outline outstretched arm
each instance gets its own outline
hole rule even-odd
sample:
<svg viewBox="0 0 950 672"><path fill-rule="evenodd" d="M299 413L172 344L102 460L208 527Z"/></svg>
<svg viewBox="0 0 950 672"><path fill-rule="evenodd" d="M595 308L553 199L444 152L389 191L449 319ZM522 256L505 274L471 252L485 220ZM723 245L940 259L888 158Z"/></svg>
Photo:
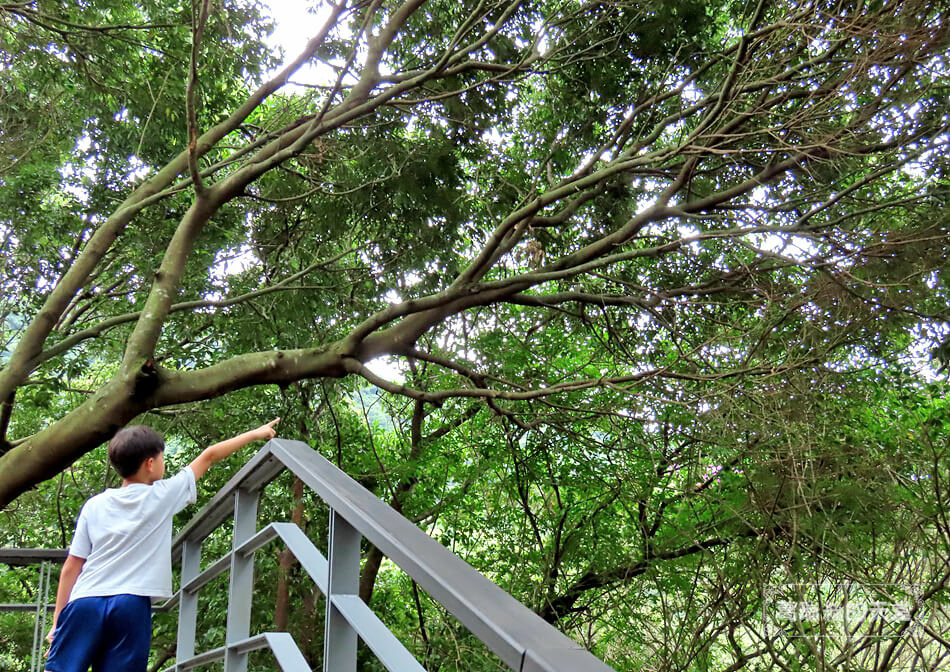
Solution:
<svg viewBox="0 0 950 672"><path fill-rule="evenodd" d="M211 465L229 456L251 442L257 440L268 440L276 435L276 431L272 428L279 422L280 417L258 428L241 434L208 447L194 460L189 465L197 482L207 471Z"/></svg>

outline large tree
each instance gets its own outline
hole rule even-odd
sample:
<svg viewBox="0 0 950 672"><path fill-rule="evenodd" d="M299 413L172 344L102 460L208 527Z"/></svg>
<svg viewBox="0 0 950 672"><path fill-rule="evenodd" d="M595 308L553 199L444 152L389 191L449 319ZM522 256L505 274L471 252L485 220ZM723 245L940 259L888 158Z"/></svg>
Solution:
<svg viewBox="0 0 950 672"><path fill-rule="evenodd" d="M260 84L275 56L262 47L263 26L252 4L196 2L193 7L103 0L70 14L56 2L2 4L3 78L0 219L3 241L3 368L0 374L0 507L62 470L142 412L213 398L249 386L355 375L429 409L469 397L523 432L547 423L657 421L662 403L703 411L747 386L834 366L843 369L888 359L932 321L946 318L947 17L942 3L732 2L347 2L321 7L322 26L300 54ZM381 355L405 362L406 382L385 380L365 366ZM286 94L280 90L308 62L322 75Z"/></svg>
<svg viewBox="0 0 950 672"><path fill-rule="evenodd" d="M940 670L948 575L946 386L926 384L913 369L946 335L947 16L943 3L519 3L346 3L320 6L313 41L281 71L256 3L97 0L72 10L54 1L0 4L0 231L3 237L0 450L0 545L64 545L80 503L112 479L99 443L138 414L167 433L171 465L188 459L175 449L280 413L286 435L302 437L506 589L620 669L892 668L899 662ZM929 638L916 653L890 629L843 653L821 639L778 640L763 627L763 586L828 578L866 584L917 583ZM494 669L470 636L367 547L359 591L432 668ZM255 618L261 629L289 627L314 663L320 651L313 587L286 556L260 558ZM262 518L292 518L317 539L326 519L306 492L280 480L262 502ZM226 591L209 588L201 629L206 648L221 644ZM0 575L0 602L25 600L31 583ZM175 627L156 620L156 660L163 659ZM202 483L205 497L239 465L235 461ZM400 373L382 376L365 365L384 354ZM12 617L4 617L5 643L23 645ZM227 539L213 538L207 554L226 551Z"/></svg>

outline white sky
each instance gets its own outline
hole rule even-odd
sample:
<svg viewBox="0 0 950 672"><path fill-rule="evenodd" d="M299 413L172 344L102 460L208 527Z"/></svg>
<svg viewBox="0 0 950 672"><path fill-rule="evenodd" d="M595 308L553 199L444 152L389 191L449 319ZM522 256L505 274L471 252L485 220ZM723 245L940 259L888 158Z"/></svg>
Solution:
<svg viewBox="0 0 950 672"><path fill-rule="evenodd" d="M308 41L317 34L329 14L329 7L324 3L311 0L265 0L276 23L275 30L267 40L267 44L273 48L283 50L284 60L290 60L296 57L303 49ZM306 64L293 76L292 81L307 83L331 83L334 79L334 72L328 68L321 68ZM307 11L310 6L319 7L317 12ZM297 87L287 85L284 90L292 90Z"/></svg>
<svg viewBox="0 0 950 672"><path fill-rule="evenodd" d="M276 22L276 28L269 40L269 44L282 47L287 55L299 53L311 35L316 33L321 24L321 20L314 14L307 11L311 3L304 0L269 0L266 4L270 6L270 11Z"/></svg>

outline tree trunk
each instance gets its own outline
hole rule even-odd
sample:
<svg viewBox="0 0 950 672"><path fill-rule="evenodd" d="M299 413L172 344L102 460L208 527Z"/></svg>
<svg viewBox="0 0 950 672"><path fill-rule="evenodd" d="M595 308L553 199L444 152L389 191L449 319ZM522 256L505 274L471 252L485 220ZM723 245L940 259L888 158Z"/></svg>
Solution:
<svg viewBox="0 0 950 672"><path fill-rule="evenodd" d="M384 556L382 552L376 546L371 545L364 564L360 579L359 588L359 598L369 606L379 569Z"/></svg>
<svg viewBox="0 0 950 672"><path fill-rule="evenodd" d="M296 559L290 549L283 549L279 555L279 563L275 609L275 631L286 631L289 618L289 579L290 571L296 563ZM303 496L304 482L299 478L295 478L292 489L294 502L294 507L290 521L303 529Z"/></svg>

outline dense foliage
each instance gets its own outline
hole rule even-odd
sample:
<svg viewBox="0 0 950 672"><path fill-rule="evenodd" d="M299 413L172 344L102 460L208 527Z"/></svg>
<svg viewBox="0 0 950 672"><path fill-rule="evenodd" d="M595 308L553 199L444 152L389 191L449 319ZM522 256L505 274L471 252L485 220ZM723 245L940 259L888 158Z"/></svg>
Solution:
<svg viewBox="0 0 950 672"><path fill-rule="evenodd" d="M526 2L358 1L314 6L322 26L300 56L279 71L266 8L250 0L178 2L95 0L77 4L0 1L0 528L0 546L64 546L84 498L114 484L101 443L128 421L151 423L168 436L170 468L187 462L198 447L280 415L282 435L303 439L541 615L619 669L939 669L946 665L950 531L946 509L949 415L941 368L950 359L947 258L948 16L943 2ZM431 669L498 669L483 647L372 547L365 548L360 593ZM858 587L911 605L915 624L878 618L858 625L851 646L802 619L792 636L775 631L775 596L792 600L790 585ZM259 565L254 627L289 629L315 666L321 657L320 599L290 557L269 546ZM269 489L261 517L296 520L314 540L323 540L327 513L286 476ZM25 670L32 625L21 615L0 615L0 665ZM201 647L221 644L226 585L214 582L202 595ZM33 599L34 573L13 569L0 574L0 603ZM152 660L159 666L173 654L174 622L157 616ZM216 469L200 487L204 501L241 465L245 454ZM207 560L229 545L224 529L206 545Z"/></svg>

